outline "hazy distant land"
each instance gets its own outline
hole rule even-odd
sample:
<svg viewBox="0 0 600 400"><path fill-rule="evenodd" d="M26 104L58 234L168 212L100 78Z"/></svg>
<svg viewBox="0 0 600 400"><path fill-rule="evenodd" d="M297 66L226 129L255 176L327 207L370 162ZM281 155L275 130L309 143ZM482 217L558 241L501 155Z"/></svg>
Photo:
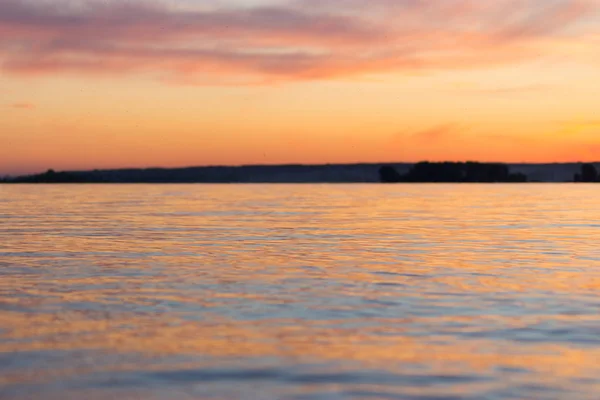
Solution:
<svg viewBox="0 0 600 400"><path fill-rule="evenodd" d="M400 175L409 174L418 164L406 163L365 163L360 164L294 165L257 165L235 166L206 166L179 168L108 169L104 170L72 171L55 172L51 170L44 173L7 178L2 181L8 183L203 183L370 183L381 182L381 167L390 167ZM576 174L581 173L583 163L521 164L506 164L476 163L481 166L505 166L512 176L523 175L530 182L573 182ZM594 163L596 169L600 168L600 163ZM429 179L411 181L430 181ZM501 179L497 181L512 181Z"/></svg>

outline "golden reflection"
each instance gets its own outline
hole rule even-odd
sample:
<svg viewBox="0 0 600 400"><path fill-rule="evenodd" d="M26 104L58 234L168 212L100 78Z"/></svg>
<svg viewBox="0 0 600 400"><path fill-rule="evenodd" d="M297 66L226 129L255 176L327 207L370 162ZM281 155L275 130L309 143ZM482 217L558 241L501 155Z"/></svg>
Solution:
<svg viewBox="0 0 600 400"><path fill-rule="evenodd" d="M56 350L99 350L104 352L145 354L149 358L168 355L197 356L208 356L220 358L281 357L289 362L298 363L320 360L339 362L357 362L365 368L402 369L403 365L426 365L438 374L459 374L467 370L480 373L492 373L496 367L525 369L539 378L546 376L550 379L566 379L592 375L597 372L600 349L578 349L566 344L520 343L478 339L460 340L448 336L436 335L417 337L404 336L406 329L402 329L402 321L390 320L373 320L368 323L377 327L366 326L357 330L322 326L318 323L298 320L270 320L247 322L229 320L213 315L209 323L173 321L167 317L126 315L120 316L108 316L103 320L92 314L92 318L81 312L71 312L58 316L50 315L25 316L19 313L3 313L0 318L1 326L11 326L9 333L2 336L1 352ZM433 327L460 322L478 324L484 322L472 317L445 317L436 319L416 318L405 324L427 324ZM490 325L516 328L523 324L520 318L497 318L493 321L487 321ZM580 317L562 317L561 323L582 322ZM138 369L139 364L113 366L119 370ZM14 382L15 376L3 375L3 382ZM346 324L350 321L327 321L327 325ZM589 317L582 320L594 323L598 318ZM63 373L82 373L78 370Z"/></svg>
<svg viewBox="0 0 600 400"><path fill-rule="evenodd" d="M600 233L593 223L600 215L595 188L590 186L512 185L284 186L139 186L11 187L3 190L0 214L12 216L10 233L3 238L0 289L0 352L16 359L30 353L65 352L75 354L70 362L16 368L0 373L0 385L47 383L95 373L210 368L217 362L275 359L284 367L317 363L386 371L402 376L423 367L427 376L458 375L493 377L476 385L499 387L509 381L570 388L574 381L598 376L600 353L596 339L598 319L592 305L600 285ZM476 383L427 388L431 395L466 394ZM118 361L96 361L99 354L119 356ZM135 387L125 394L133 399ZM590 382L586 391L598 386Z"/></svg>

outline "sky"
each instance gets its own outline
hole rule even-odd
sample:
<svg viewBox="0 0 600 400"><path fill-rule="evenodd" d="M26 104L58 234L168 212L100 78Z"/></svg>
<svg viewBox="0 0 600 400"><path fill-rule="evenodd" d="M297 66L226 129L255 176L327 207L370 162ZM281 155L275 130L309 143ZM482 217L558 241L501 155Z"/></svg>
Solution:
<svg viewBox="0 0 600 400"><path fill-rule="evenodd" d="M52 168L59 170L127 167L303 163L406 162L425 160L536 162L600 161L600 0L142 0L0 0L0 175L36 172Z"/></svg>

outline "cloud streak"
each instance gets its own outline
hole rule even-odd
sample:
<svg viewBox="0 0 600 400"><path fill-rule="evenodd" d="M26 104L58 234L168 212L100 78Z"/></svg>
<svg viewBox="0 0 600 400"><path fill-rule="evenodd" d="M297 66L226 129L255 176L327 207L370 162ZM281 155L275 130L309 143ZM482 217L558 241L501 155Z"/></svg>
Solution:
<svg viewBox="0 0 600 400"><path fill-rule="evenodd" d="M63 0L0 0L0 58L2 72L16 74L101 73L117 74L147 72L165 79L189 83L234 82L266 82L347 77L384 72L406 72L485 67L527 60L552 51L548 43L557 38L576 41L590 30L582 22L598 11L597 2L590 0L373 0L369 2L354 0L308 0L283 3L277 6L244 8L227 6L198 9L176 9L158 0L105 1L89 0L74 2Z"/></svg>
<svg viewBox="0 0 600 400"><path fill-rule="evenodd" d="M9 105L10 108L24 110L31 110L35 108L35 105L34 105L30 103L14 103Z"/></svg>

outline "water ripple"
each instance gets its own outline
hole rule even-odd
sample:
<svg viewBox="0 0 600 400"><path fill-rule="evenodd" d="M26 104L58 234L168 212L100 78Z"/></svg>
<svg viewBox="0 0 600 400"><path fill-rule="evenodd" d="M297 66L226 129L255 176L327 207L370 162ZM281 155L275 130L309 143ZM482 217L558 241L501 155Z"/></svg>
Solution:
<svg viewBox="0 0 600 400"><path fill-rule="evenodd" d="M600 299L600 237L598 189L591 185L127 185L1 186L0 190L0 345L0 399L61 399L69 398L220 399L596 399L600 389Z"/></svg>

